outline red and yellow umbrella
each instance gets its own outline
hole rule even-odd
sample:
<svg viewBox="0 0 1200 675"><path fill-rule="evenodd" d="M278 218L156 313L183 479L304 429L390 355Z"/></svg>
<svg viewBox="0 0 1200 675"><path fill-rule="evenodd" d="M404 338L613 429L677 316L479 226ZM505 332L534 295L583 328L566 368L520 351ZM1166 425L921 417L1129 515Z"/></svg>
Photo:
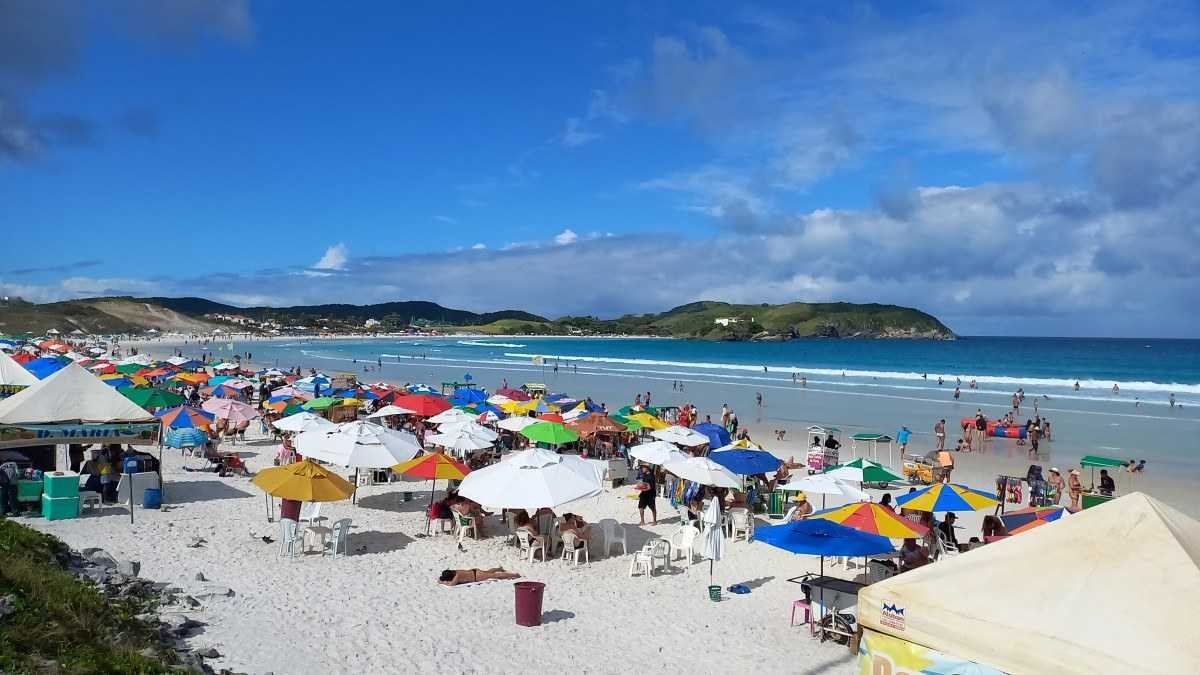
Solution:
<svg viewBox="0 0 1200 675"><path fill-rule="evenodd" d="M452 480L461 480L470 472L470 468L464 464L440 452L435 452L424 455L391 467L393 471L405 475L432 480L430 496L430 503L432 504L437 479ZM427 523L426 534L430 528L430 522L427 515Z"/></svg>
<svg viewBox="0 0 1200 675"><path fill-rule="evenodd" d="M809 517L825 519L865 532L895 539L919 538L928 532L928 527L901 517L891 510L872 502L861 502L814 513Z"/></svg>

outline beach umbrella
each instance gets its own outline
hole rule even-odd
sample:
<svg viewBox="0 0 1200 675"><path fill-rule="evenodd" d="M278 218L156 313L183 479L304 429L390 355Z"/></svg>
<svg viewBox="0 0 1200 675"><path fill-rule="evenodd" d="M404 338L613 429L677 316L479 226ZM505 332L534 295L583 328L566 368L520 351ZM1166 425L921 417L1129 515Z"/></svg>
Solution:
<svg viewBox="0 0 1200 675"><path fill-rule="evenodd" d="M628 455L633 459L654 465L664 465L670 462L683 461L690 457L683 453L674 445L665 441L656 440L631 447Z"/></svg>
<svg viewBox="0 0 1200 675"><path fill-rule="evenodd" d="M235 376L229 375L220 375L209 378L208 383L211 386L215 386L223 384L227 382L235 380Z"/></svg>
<svg viewBox="0 0 1200 675"><path fill-rule="evenodd" d="M333 431L337 426L323 417L307 411L301 411L283 418L272 423L273 427L281 431L300 433L310 431Z"/></svg>
<svg viewBox="0 0 1200 675"><path fill-rule="evenodd" d="M450 431L426 435L424 441L427 446L438 446L450 450L456 451L460 454L471 451L479 450L491 447L495 441L474 434L464 428L457 428Z"/></svg>
<svg viewBox="0 0 1200 675"><path fill-rule="evenodd" d="M731 437L729 433L725 428L713 423L701 423L692 427L692 431L702 434L708 438L708 444L710 448L719 448L728 445L731 441Z"/></svg>
<svg viewBox="0 0 1200 675"><path fill-rule="evenodd" d="M421 383L418 383L407 386L407 392L411 394L440 396L438 389L430 385Z"/></svg>
<svg viewBox="0 0 1200 675"><path fill-rule="evenodd" d="M822 472L838 479L861 483L886 484L893 481L904 481L903 477L898 475L888 468L865 458L858 458L850 462L834 466Z"/></svg>
<svg viewBox="0 0 1200 675"><path fill-rule="evenodd" d="M323 410L340 404L343 399L330 397L319 397L308 401L302 405L303 408L309 410Z"/></svg>
<svg viewBox="0 0 1200 675"><path fill-rule="evenodd" d="M891 509L872 502L859 502L823 511L819 511L809 516L810 519L824 519L868 533L896 539L919 538L928 532L928 527L899 516Z"/></svg>
<svg viewBox="0 0 1200 675"><path fill-rule="evenodd" d="M183 396L157 388L138 388L127 387L118 388L118 392L137 405L148 410L181 405L186 401Z"/></svg>
<svg viewBox="0 0 1200 675"><path fill-rule="evenodd" d="M674 425L665 428L657 429L650 434L654 437L672 443L689 447L697 447L709 443L709 438L705 435L683 426Z"/></svg>
<svg viewBox="0 0 1200 675"><path fill-rule="evenodd" d="M625 431L627 427L617 422L602 414L588 414L587 416L577 421L570 424L569 427L582 437L589 437L601 433L617 433Z"/></svg>
<svg viewBox="0 0 1200 675"><path fill-rule="evenodd" d="M724 554L724 539L721 510L716 498L709 501L709 503L702 516L701 520L704 526L701 551L702 556L710 561L710 591L713 584L714 568L715 561L720 560Z"/></svg>
<svg viewBox="0 0 1200 675"><path fill-rule="evenodd" d="M296 463L277 467L269 467L258 472L251 481L270 495L284 499L289 499L302 502L329 502L344 500L355 492L354 486L344 478L307 459Z"/></svg>
<svg viewBox="0 0 1200 675"><path fill-rule="evenodd" d="M118 389L131 387L135 386L133 380L128 377L117 375L112 376L105 376L101 377L101 381L107 385Z"/></svg>
<svg viewBox="0 0 1200 675"><path fill-rule="evenodd" d="M44 379L57 372L65 366L66 362L55 357L43 357L34 359L22 364L26 369L33 374L40 380Z"/></svg>
<svg viewBox="0 0 1200 675"><path fill-rule="evenodd" d="M422 449L415 436L408 432L392 430L374 423L360 420L341 424L333 430L311 430L300 433L296 440L296 450L305 457L357 469L383 469L411 459L419 453Z"/></svg>
<svg viewBox="0 0 1200 675"><path fill-rule="evenodd" d="M600 477L588 461L573 455L562 455L538 447L511 454L507 460L472 472L464 479L459 488L460 495L491 508L525 509L554 508L573 501L599 494L603 488Z"/></svg>
<svg viewBox="0 0 1200 675"><path fill-rule="evenodd" d="M637 422L644 428L655 430L662 430L668 428L670 425L664 421L645 413L636 413L625 416L629 419Z"/></svg>
<svg viewBox="0 0 1200 675"><path fill-rule="evenodd" d="M135 363L123 363L115 367L116 372L123 374L135 374L145 368L147 364Z"/></svg>
<svg viewBox="0 0 1200 675"><path fill-rule="evenodd" d="M216 398L235 399L241 397L241 391L235 388L222 384L216 386L208 387L202 390L201 393Z"/></svg>
<svg viewBox="0 0 1200 675"><path fill-rule="evenodd" d="M459 408L450 408L430 417L427 421L434 424L442 424L469 421L473 421L477 416L470 413Z"/></svg>
<svg viewBox="0 0 1200 675"><path fill-rule="evenodd" d="M382 417L406 415L414 414L415 412L409 409L394 405L387 405L366 416L369 419Z"/></svg>
<svg viewBox="0 0 1200 675"><path fill-rule="evenodd" d="M462 406L485 401L488 395L481 390L468 388L461 388L454 391L449 400L452 405L458 406Z"/></svg>
<svg viewBox="0 0 1200 675"><path fill-rule="evenodd" d="M644 413L653 416L658 416L658 410L652 406L624 406L617 411L623 416L630 416L639 413Z"/></svg>
<svg viewBox="0 0 1200 675"><path fill-rule="evenodd" d="M625 427L625 431L630 432L638 431L642 428L642 424L636 420L618 415L609 415L609 419Z"/></svg>
<svg viewBox="0 0 1200 675"><path fill-rule="evenodd" d="M274 412L281 412L285 410L290 406L296 406L302 409L305 402L303 399L297 397L283 396L272 396L267 402L263 404L263 407Z"/></svg>
<svg viewBox="0 0 1200 675"><path fill-rule="evenodd" d="M539 421L520 430L519 433L533 441L555 446L576 441L580 438L577 434L560 423Z"/></svg>
<svg viewBox="0 0 1200 675"><path fill-rule="evenodd" d="M163 411L159 411L156 415L164 426L168 428L184 429L189 428L208 429L215 417L213 414L204 410L188 406L179 406Z"/></svg>
<svg viewBox="0 0 1200 675"><path fill-rule="evenodd" d="M431 417L451 408L450 402L443 398L428 394L411 394L395 397L392 402L395 405L412 410L414 415L425 417Z"/></svg>
<svg viewBox="0 0 1200 675"><path fill-rule="evenodd" d="M1060 506L1052 506L1048 507L1031 507L1003 514L1000 518L1006 530L1010 535L1022 533L1048 523L1057 521L1067 513L1066 509Z"/></svg>
<svg viewBox="0 0 1200 675"><path fill-rule="evenodd" d="M683 460L669 461L663 465L663 469L682 479L709 486L742 489L742 480L727 469L705 457L689 457Z"/></svg>
<svg viewBox="0 0 1200 675"><path fill-rule="evenodd" d="M230 423L236 425L256 419L260 416L259 412L249 405L232 399L213 398L206 401L202 404L202 409L214 415L218 418L225 419Z"/></svg>
<svg viewBox="0 0 1200 675"><path fill-rule="evenodd" d="M285 396L296 398L300 398L304 400L310 400L314 397L312 393L296 387L290 386L282 386L271 391L272 397Z"/></svg>
<svg viewBox="0 0 1200 675"><path fill-rule="evenodd" d="M544 413L537 416L537 419L542 421L553 422L561 424L566 423L561 414L555 413Z"/></svg>
<svg viewBox="0 0 1200 675"><path fill-rule="evenodd" d="M912 510L934 512L965 511L978 511L995 507L1000 502L995 495L961 485L938 483L929 487L899 497L896 501L898 506Z"/></svg>
<svg viewBox="0 0 1200 675"><path fill-rule="evenodd" d="M440 425L437 432L445 434L465 432L477 437L487 440L493 441L498 440L499 436L497 432L478 423L471 418L463 421L445 423Z"/></svg>
<svg viewBox="0 0 1200 675"><path fill-rule="evenodd" d="M510 388L502 388L496 391L496 396L502 396L512 401L522 402L531 400L531 397L525 392L521 390Z"/></svg>
<svg viewBox="0 0 1200 675"><path fill-rule="evenodd" d="M893 546L887 537L868 533L861 530L820 519L808 519L755 529L755 540L797 554L820 556L820 573L824 574L824 557L829 556L842 556L853 557L893 553Z"/></svg>
<svg viewBox="0 0 1200 675"><path fill-rule="evenodd" d="M187 382L191 384L200 384L208 382L208 375L205 373L180 373L175 375L171 378L180 381Z"/></svg>
<svg viewBox="0 0 1200 675"><path fill-rule="evenodd" d="M519 432L529 426L540 423L539 421L533 418L518 415L505 418L496 423L497 427L508 431Z"/></svg>
<svg viewBox="0 0 1200 675"><path fill-rule="evenodd" d="M486 403L477 403L467 407L466 410L477 416L490 414L496 420L503 419L506 415L501 409L491 404Z"/></svg>
<svg viewBox="0 0 1200 675"><path fill-rule="evenodd" d="M167 447L178 449L190 447L198 447L203 445L208 441L208 436L200 428L179 428L175 429L170 429L164 438L163 444Z"/></svg>
<svg viewBox="0 0 1200 675"><path fill-rule="evenodd" d="M776 471L783 462L769 452L758 450L727 450L718 452L712 452L708 456L711 460L727 468L733 473L741 475L751 475L764 474Z"/></svg>
<svg viewBox="0 0 1200 675"><path fill-rule="evenodd" d="M738 440L723 446L711 450L714 452L732 450L761 450L764 448L748 439L740 439Z"/></svg>
<svg viewBox="0 0 1200 675"><path fill-rule="evenodd" d="M466 465L439 452L425 454L403 463L391 467L394 472L411 477L431 480L430 503L432 505L437 479L448 480L463 480L471 471ZM430 528L430 520L427 516L426 535Z"/></svg>
<svg viewBox="0 0 1200 675"><path fill-rule="evenodd" d="M865 501L870 499L869 494L848 483L825 474L817 474L801 477L778 487L777 490L801 492L824 495L835 495L845 497L857 501Z"/></svg>

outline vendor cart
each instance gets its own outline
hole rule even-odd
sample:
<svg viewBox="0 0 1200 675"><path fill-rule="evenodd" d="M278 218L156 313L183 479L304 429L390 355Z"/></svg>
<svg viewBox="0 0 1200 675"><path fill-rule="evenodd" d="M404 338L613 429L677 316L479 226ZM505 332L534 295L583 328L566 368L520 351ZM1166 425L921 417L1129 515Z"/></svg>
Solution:
<svg viewBox="0 0 1200 675"><path fill-rule="evenodd" d="M941 482L942 478L942 468L933 457L910 454L903 458L901 471L902 475L913 485L929 485Z"/></svg>
<svg viewBox="0 0 1200 675"><path fill-rule="evenodd" d="M841 433L840 429L833 427L827 427L812 425L807 428L808 433L812 438L812 444L809 449L806 458L806 463L810 474L821 472L839 464L839 449L841 444L838 437Z"/></svg>

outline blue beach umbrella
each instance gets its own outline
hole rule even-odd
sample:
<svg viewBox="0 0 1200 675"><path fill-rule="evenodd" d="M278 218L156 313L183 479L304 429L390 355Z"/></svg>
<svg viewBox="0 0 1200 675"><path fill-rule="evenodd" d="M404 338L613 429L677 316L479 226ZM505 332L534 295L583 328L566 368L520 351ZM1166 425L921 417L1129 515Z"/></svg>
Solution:
<svg viewBox="0 0 1200 675"><path fill-rule="evenodd" d="M934 512L979 511L990 509L999 503L997 495L958 484L949 484L937 483L937 484L897 498L897 504L914 510Z"/></svg>
<svg viewBox="0 0 1200 675"><path fill-rule="evenodd" d="M440 396L440 392L432 386L425 384L414 384L407 387L408 392L411 394L423 394L436 395Z"/></svg>
<svg viewBox="0 0 1200 675"><path fill-rule="evenodd" d="M164 446L179 449L190 447L198 447L203 445L207 442L208 438L204 432L197 428L176 428L170 430L164 438Z"/></svg>
<svg viewBox="0 0 1200 675"><path fill-rule="evenodd" d="M487 396L482 390L472 389L460 388L451 395L449 402L455 406L465 406L486 401Z"/></svg>
<svg viewBox="0 0 1200 675"><path fill-rule="evenodd" d="M733 473L741 475L753 475L769 473L777 470L782 462L772 454L759 450L729 450L710 453L709 458L714 462L724 467Z"/></svg>
<svg viewBox="0 0 1200 675"><path fill-rule="evenodd" d="M824 556L842 556L853 557L882 554L893 552L893 546L889 538L865 532L824 519L806 519L773 526L755 527L754 540L797 554Z"/></svg>
<svg viewBox="0 0 1200 675"><path fill-rule="evenodd" d="M123 388L133 386L134 383L128 378L123 377L117 378L102 379L101 381L106 384L115 388Z"/></svg>
<svg viewBox="0 0 1200 675"><path fill-rule="evenodd" d="M58 359L53 357L42 357L30 361L24 364L25 369L34 375L40 380L45 379L63 368L66 364Z"/></svg>
<svg viewBox="0 0 1200 675"><path fill-rule="evenodd" d="M706 436L710 439L709 447L713 449L723 447L730 444L731 440L730 435L726 429L716 424L710 423L702 423L694 426L693 430Z"/></svg>

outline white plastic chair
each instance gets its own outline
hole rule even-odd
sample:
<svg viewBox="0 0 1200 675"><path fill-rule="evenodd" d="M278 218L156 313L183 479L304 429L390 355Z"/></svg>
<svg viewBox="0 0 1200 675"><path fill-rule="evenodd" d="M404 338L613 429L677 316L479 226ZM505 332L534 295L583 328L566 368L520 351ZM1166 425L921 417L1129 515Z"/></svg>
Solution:
<svg viewBox="0 0 1200 675"><path fill-rule="evenodd" d="M534 553L540 551L543 562L546 561L546 551L544 541L540 538L536 538L528 530L522 529L517 529L515 533L517 538L520 549L520 553L523 557L527 555L530 563L534 562Z"/></svg>
<svg viewBox="0 0 1200 675"><path fill-rule="evenodd" d="M671 569L671 543L666 539L658 538L646 542L641 552L646 554L649 558L651 563L654 568L660 568Z"/></svg>
<svg viewBox="0 0 1200 675"><path fill-rule="evenodd" d="M322 502L306 502L302 504L299 516L299 522L304 523L306 522L311 525L322 519L320 515L322 506Z"/></svg>
<svg viewBox="0 0 1200 675"><path fill-rule="evenodd" d="M869 560L867 564L867 571L868 583L871 584L890 578L896 575L896 571L892 568L876 560Z"/></svg>
<svg viewBox="0 0 1200 675"><path fill-rule="evenodd" d="M324 550L324 555L336 558L349 555L349 531L351 523L351 519L346 518L335 521L332 526L332 534L330 539ZM339 556L339 549L341 553Z"/></svg>
<svg viewBox="0 0 1200 675"><path fill-rule="evenodd" d="M582 554L585 563L590 563L590 559L587 540L577 537L575 533L571 531L567 531L562 534L562 542L564 546L561 556L561 560L572 560L574 565L578 565Z"/></svg>
<svg viewBox="0 0 1200 675"><path fill-rule="evenodd" d="M290 519L281 519L281 536L279 554L281 557L296 558L298 551L298 521Z"/></svg>
<svg viewBox="0 0 1200 675"><path fill-rule="evenodd" d="M505 541L506 545L514 546L519 545L519 541L516 535L517 526L516 523L516 514L510 511L505 513L504 519L509 531L509 534Z"/></svg>
<svg viewBox="0 0 1200 675"><path fill-rule="evenodd" d="M653 574L653 566L649 551L642 549L635 552L632 557L628 576L633 577L639 572L644 574L647 579L651 578Z"/></svg>
<svg viewBox="0 0 1200 675"><path fill-rule="evenodd" d="M736 539L739 532L742 533L744 539L749 540L753 532L753 523L748 509L742 508L730 509L729 516L729 529L731 541Z"/></svg>
<svg viewBox="0 0 1200 675"><path fill-rule="evenodd" d="M783 522L791 522L793 514L795 513L798 507L794 506L787 510L783 517Z"/></svg>
<svg viewBox="0 0 1200 675"><path fill-rule="evenodd" d="M622 555L626 555L628 551L626 532L624 526L619 523L614 519L608 518L599 521L598 525L601 531L603 552L603 556L608 556L612 546L619 543L622 547Z"/></svg>
<svg viewBox="0 0 1200 675"><path fill-rule="evenodd" d="M676 557L676 553L683 554L682 558L686 559L685 570L689 569L694 560L695 554L695 543L700 534L699 530L692 526L688 525L678 529L670 535L670 543L673 550L672 557Z"/></svg>
<svg viewBox="0 0 1200 675"><path fill-rule="evenodd" d="M475 519L471 516L465 516L458 513L454 513L455 521L457 528L457 540L461 544L467 533L469 531L472 538L478 539L478 537L475 525Z"/></svg>

